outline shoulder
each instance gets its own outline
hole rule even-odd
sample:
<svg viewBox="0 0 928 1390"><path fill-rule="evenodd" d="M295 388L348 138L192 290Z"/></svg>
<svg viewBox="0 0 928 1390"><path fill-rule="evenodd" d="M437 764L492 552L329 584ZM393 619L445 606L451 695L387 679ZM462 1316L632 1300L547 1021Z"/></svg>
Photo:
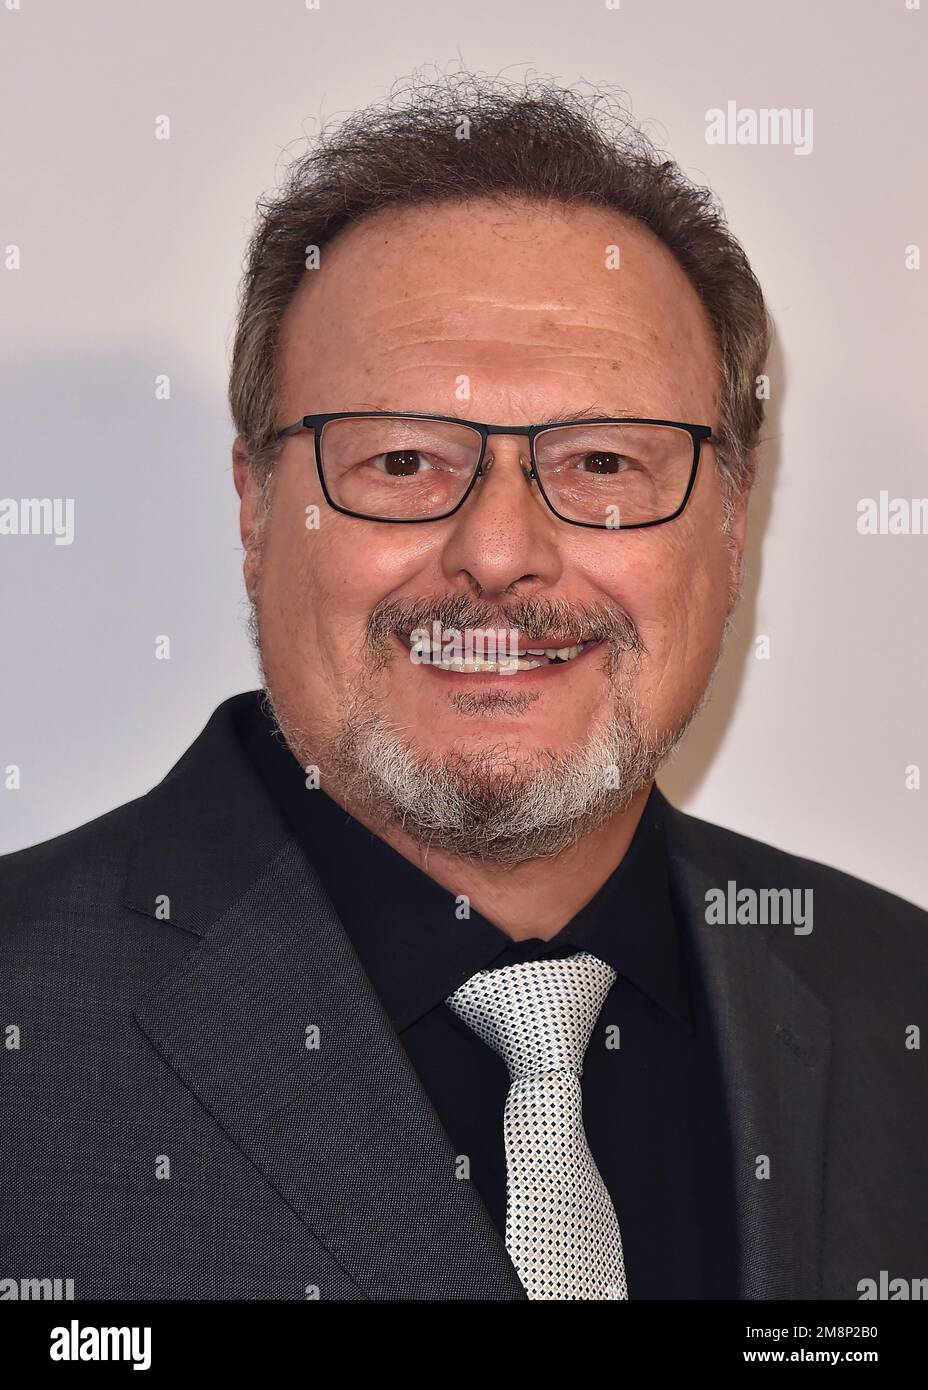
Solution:
<svg viewBox="0 0 928 1390"><path fill-rule="evenodd" d="M65 919L71 926L123 907L127 894L127 881L140 857L155 855L168 874L183 856L189 829L201 822L211 825L231 805L241 812L242 796L236 797L235 755L239 746L235 732L235 715L250 712L259 692L247 692L226 701L215 710L202 730L160 781L139 796L63 834L0 858L0 950L24 930L51 931ZM188 853L196 868L200 861L196 846Z"/></svg>
<svg viewBox="0 0 928 1390"><path fill-rule="evenodd" d="M879 887L848 872L685 813L664 800L671 851L711 868L739 867L756 876L761 872L769 877L772 885L778 876L785 886L807 884L827 889L830 898L852 904L874 906L879 905L888 911L928 922L928 912L889 890Z"/></svg>
<svg viewBox="0 0 928 1390"><path fill-rule="evenodd" d="M826 990L829 977L835 985L855 979L866 989L891 979L923 990L928 988L928 912L899 895L836 868L684 813L665 800L668 851L678 884L687 901L691 915L745 929L757 926L801 972L817 978Z"/></svg>
<svg viewBox="0 0 928 1390"><path fill-rule="evenodd" d="M0 858L0 996L63 1017L74 1010L83 1015L99 1007L108 1015L114 1000L158 977L179 954L191 948L187 932L172 930L172 924L133 910L126 901L127 876L137 842L139 814L145 798L138 798L64 834Z"/></svg>
<svg viewBox="0 0 928 1390"><path fill-rule="evenodd" d="M112 907L121 895L127 860L135 834L139 810L144 797L140 797L116 808L72 830L29 847L0 857L0 937L26 918L40 916L66 902L78 903L97 909Z"/></svg>

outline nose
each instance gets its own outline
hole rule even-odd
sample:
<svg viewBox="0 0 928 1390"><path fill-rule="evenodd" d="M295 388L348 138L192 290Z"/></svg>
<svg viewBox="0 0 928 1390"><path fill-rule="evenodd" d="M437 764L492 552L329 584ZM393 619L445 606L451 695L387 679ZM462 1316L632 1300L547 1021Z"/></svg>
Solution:
<svg viewBox="0 0 928 1390"><path fill-rule="evenodd" d="M442 556L443 569L450 583L460 585L462 578L486 596L501 595L519 585L522 593L557 583L563 569L554 517L532 483L529 445L526 436L489 436L479 479L461 510L452 517Z"/></svg>

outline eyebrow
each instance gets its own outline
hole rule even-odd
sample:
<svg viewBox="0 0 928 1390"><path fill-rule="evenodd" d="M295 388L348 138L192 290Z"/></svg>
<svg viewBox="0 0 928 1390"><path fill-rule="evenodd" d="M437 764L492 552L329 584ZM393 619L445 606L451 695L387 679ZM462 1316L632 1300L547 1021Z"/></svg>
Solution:
<svg viewBox="0 0 928 1390"><path fill-rule="evenodd" d="M536 423L543 424L557 424L565 421L590 418L604 418L615 419L631 415L635 412L628 410L609 408L595 404L588 406L568 409L546 416Z"/></svg>
<svg viewBox="0 0 928 1390"><path fill-rule="evenodd" d="M536 421L524 423L533 423L541 425L554 425L569 421L598 418L617 419L627 416L632 416L636 412L626 409L612 409L594 403L583 407L569 408L546 415ZM364 408L377 412L394 413L402 413L394 408L381 405L370 405ZM432 414L443 415L444 412L411 412L415 414ZM463 413L458 418L463 419L472 418Z"/></svg>

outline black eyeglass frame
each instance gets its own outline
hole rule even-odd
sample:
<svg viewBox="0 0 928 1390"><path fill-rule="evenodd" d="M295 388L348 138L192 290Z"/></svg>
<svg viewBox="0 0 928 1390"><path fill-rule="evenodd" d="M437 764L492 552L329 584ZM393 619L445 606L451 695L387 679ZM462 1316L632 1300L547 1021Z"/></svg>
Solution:
<svg viewBox="0 0 928 1390"><path fill-rule="evenodd" d="M480 477L485 475L483 467L488 438L492 435L516 435L527 437L529 444L530 468L526 478L534 480L544 501L553 514L567 523L594 529L623 530L640 529L664 524L677 518L686 506L696 481L701 443L712 438L712 427L670 420L641 417L603 417L575 419L537 425L494 425L455 417L407 411L341 411L306 415L293 424L277 431L276 438L281 439L309 429L314 432L314 447L318 476L326 502L337 512L360 519L391 524L416 524L446 519L460 510ZM481 447L473 475L459 501L451 510L434 516L414 518L377 517L353 511L333 501L326 484L321 454L321 438L324 425L332 421L352 418L410 418L467 426L481 435ZM678 508L670 515L655 520L616 527L569 518L560 513L549 498L536 468L535 455L535 439L542 433L577 425L617 425L622 424L660 425L673 427L689 434L693 445L693 459L689 479L684 496Z"/></svg>

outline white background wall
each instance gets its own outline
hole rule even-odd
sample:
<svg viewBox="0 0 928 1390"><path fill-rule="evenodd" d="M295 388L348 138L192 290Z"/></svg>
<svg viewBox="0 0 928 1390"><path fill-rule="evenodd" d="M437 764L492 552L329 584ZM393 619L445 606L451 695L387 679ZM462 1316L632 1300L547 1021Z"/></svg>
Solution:
<svg viewBox="0 0 928 1390"><path fill-rule="evenodd" d="M299 0L165 0L153 5L113 0L3 0L0 4L0 247L21 247L21 269L2 271L2 496L75 497L76 543L57 547L49 537L0 537L0 599L3 605L0 766L21 765L22 790L0 793L0 851L46 839L136 795L160 779L224 696L257 683L246 633L225 388L238 276L255 200L319 123L382 96L394 81L424 63L609 84L627 92L634 114L692 177L715 187L766 291L779 336L772 364L774 399L751 529L748 585L717 696L661 782L673 801L701 816L847 870L928 906L925 791L906 790L904 768L916 763L927 778L925 597L927 535L860 536L856 503L867 495L927 496L926 271L906 270L905 247L928 241L925 145L928 5L909 11L904 0L705 0L623 0L616 10L597 0L397 0L323 0L315 12ZM706 144L706 112L731 100L740 106L813 108L813 150ZM172 635L172 660L154 660L156 634ZM171 402L153 399L158 373L172 378ZM171 141L154 139L156 115L171 116ZM755 635L770 636L771 659L755 660Z"/></svg>

